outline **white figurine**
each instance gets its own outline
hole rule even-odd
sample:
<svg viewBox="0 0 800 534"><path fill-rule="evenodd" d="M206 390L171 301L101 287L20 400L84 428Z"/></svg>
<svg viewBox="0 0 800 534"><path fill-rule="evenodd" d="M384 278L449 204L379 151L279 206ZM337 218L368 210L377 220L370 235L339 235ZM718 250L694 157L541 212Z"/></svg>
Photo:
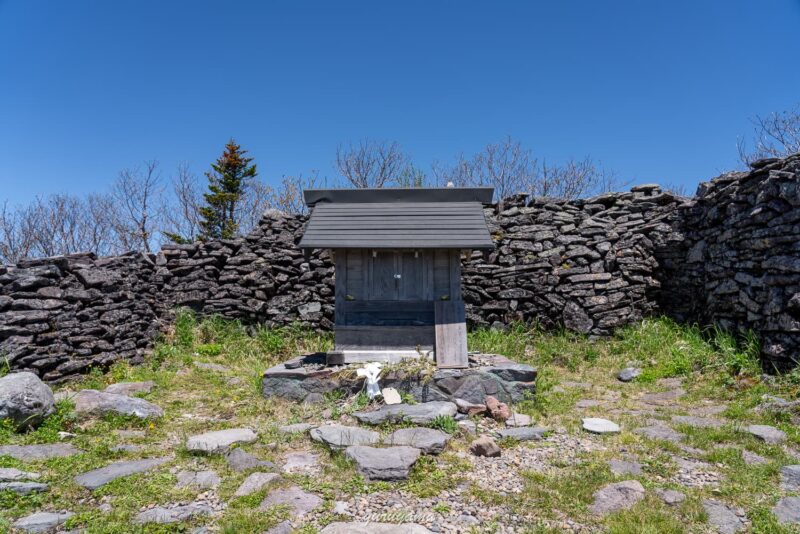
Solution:
<svg viewBox="0 0 800 534"><path fill-rule="evenodd" d="M377 381L381 371L382 364L378 362L371 362L366 364L365 364L363 368L357 369L357 375L366 377L366 391L369 399L373 399L376 395L380 394L380 388Z"/></svg>

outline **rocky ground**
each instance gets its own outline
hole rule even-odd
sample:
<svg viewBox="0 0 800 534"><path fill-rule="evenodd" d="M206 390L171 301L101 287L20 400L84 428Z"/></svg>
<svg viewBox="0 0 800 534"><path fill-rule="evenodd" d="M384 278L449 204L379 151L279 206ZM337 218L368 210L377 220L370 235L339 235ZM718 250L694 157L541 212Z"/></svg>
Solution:
<svg viewBox="0 0 800 534"><path fill-rule="evenodd" d="M307 404L260 396L262 371L296 351L324 349L327 339L296 332L260 332L252 336L225 322L190 324L159 346L145 366L119 366L56 389L54 398L37 380L10 375L0 379L0 417L5 417L0 435L0 529L24 532L322 532L326 533L597 532L796 532L800 519L800 437L793 420L798 404L793 378L764 379L747 366L725 367L744 355L679 331L654 339L647 325L618 339L591 343L583 339L513 332L471 336L473 348L501 351L541 367L537 395L509 407L490 398L467 414L448 402L385 405L360 394L349 398L329 396L322 403ZM25 401L9 393L24 379ZM704 365L676 366L686 354Z"/></svg>

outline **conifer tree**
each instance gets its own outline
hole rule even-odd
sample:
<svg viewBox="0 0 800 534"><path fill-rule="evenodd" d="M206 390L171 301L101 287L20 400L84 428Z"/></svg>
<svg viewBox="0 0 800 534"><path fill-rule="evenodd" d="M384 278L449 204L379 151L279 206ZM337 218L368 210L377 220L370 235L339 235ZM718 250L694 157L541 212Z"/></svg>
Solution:
<svg viewBox="0 0 800 534"><path fill-rule="evenodd" d="M251 165L252 159L245 156L247 153L232 138L226 145L223 154L212 166L212 170L206 173L209 183L208 187L209 191L203 195L206 205L199 209L201 218L200 225L201 233L200 238L204 240L213 239L228 239L234 237L238 231L238 224L236 218L236 210L249 184L257 175L256 164Z"/></svg>

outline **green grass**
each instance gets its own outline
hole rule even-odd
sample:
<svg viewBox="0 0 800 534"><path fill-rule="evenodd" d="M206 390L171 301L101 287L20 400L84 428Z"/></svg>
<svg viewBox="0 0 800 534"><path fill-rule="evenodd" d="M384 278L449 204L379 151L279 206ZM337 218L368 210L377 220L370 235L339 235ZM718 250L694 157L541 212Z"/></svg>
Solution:
<svg viewBox="0 0 800 534"><path fill-rule="evenodd" d="M469 349L501 354L538 367L537 391L512 407L515 411L533 416L535 423L575 439L591 440L601 446L570 455L566 449L550 457L547 468L541 471L519 468L523 492L503 494L466 478L471 466L467 440L459 436L454 418L438 417L430 426L455 435L446 452L437 457L421 456L405 483L366 482L342 452L331 452L302 434L287 436L276 431L279 425L330 418L352 424L351 413L370 407L364 392L348 397L332 394L315 406L262 397L260 379L265 369L298 354L331 349L332 334L297 327L275 328L250 327L216 317L200 319L188 311L178 311L174 325L143 365L114 364L106 373L94 370L68 389L103 388L117 381L153 380L157 387L142 397L164 408L166 417L152 422L118 416L79 421L68 402L59 402L56 412L34 431L19 434L7 424L0 424L0 444L54 443L60 441L59 432L75 432L74 444L85 452L77 456L27 464L3 456L0 466L39 471L52 490L38 495L23 496L0 492L0 533L16 518L40 509L69 509L76 513L68 526L93 533L142 532L130 522L144 505L191 501L200 491L174 488L176 469L215 469L224 480L217 493L230 506L213 521L201 518L181 526L145 527L146 532L189 532L193 526L210 523L220 532L263 532L290 516L285 508L258 509L268 489L240 499L232 496L248 473L232 472L220 456L192 456L182 449L185 438L195 433L243 425L258 431L259 441L243 447L260 458L277 462L289 450L309 450L321 455L321 473L284 475L283 486L295 484L326 499L318 521L300 526L300 532L314 532L337 517L330 513L333 501L397 493L428 500L434 512L447 516L452 506L436 496L469 483L469 494L485 506L497 507L526 519L516 526L528 532L557 532L553 525L565 517L614 533L655 532L703 532L705 519L700 503L705 498L717 498L746 509L754 532L783 534L791 531L776 523L769 510L782 495L778 473L780 466L796 462L782 446L765 445L740 430L746 423L774 424L788 433L790 447L800 444L800 433L787 414L765 414L754 409L765 393L796 399L800 390L800 372L791 373L763 383L753 336L737 339L716 330L682 326L665 319L650 319L620 330L610 339L594 340L569 332L546 332L517 323L505 332L483 328L469 333ZM700 402L725 404L730 424L716 430L674 426L686 435L685 444L701 450L700 460L710 463L722 476L719 486L684 489L688 499L679 507L664 506L651 491L658 487L680 488L672 479L678 472L672 455L683 454L677 445L648 440L632 432L647 416L626 414L626 410L637 409L640 394L667 389L661 379L680 377L688 394L658 416L668 422L670 414L687 413ZM606 465L608 459L632 456L644 466L643 474L636 477L649 491L646 499L631 509L598 519L587 510L595 491L604 484L631 477L613 475ZM128 477L91 492L75 485L73 475L122 459L156 456L172 453L173 461L147 474ZM604 404L583 412L619 422L623 429L620 435L589 438L581 431L577 400L598 399ZM504 456L556 445L551 442L508 442L502 442ZM619 384L614 373L631 362L643 368L642 376L630 384ZM428 362L407 362L386 369L432 375L436 368ZM766 465L745 466L740 449L748 449L770 460ZM113 452L110 448L123 442L144 445L141 453ZM114 430L144 430L145 437L132 440L119 438ZM196 368L194 362L216 363L229 369L223 373ZM96 510L100 498L113 505L109 514ZM405 425L385 425L376 429L385 434ZM569 382L594 384L590 390L569 386ZM499 529L498 524L481 526L481 533ZM403 519L390 511L389 521Z"/></svg>

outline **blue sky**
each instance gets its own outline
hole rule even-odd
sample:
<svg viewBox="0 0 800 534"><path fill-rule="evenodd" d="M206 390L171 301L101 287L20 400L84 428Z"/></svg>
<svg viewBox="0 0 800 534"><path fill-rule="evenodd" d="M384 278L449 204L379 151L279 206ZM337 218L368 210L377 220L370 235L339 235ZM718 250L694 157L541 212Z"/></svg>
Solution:
<svg viewBox="0 0 800 534"><path fill-rule="evenodd" d="M751 129L747 118L800 104L800 0L743 0L644 2L640 0L519 2L423 1L383 2L308 1L258 2L70 1L0 0L0 198L22 203L41 193L104 190L120 169L158 158L167 174L181 160L201 174L218 155L228 137L235 137L255 158L266 181L315 169L332 177L335 146L367 137L397 140L424 169L434 160L446 161L510 134L549 162L590 154L627 181L683 184L693 191L697 183L737 165L736 139Z"/></svg>

